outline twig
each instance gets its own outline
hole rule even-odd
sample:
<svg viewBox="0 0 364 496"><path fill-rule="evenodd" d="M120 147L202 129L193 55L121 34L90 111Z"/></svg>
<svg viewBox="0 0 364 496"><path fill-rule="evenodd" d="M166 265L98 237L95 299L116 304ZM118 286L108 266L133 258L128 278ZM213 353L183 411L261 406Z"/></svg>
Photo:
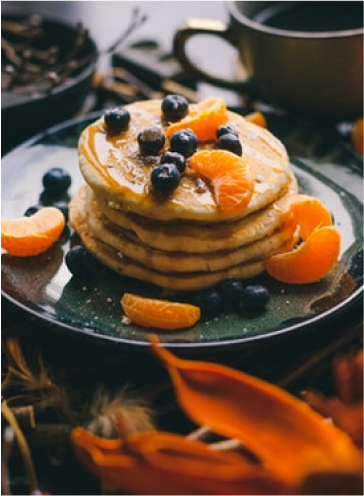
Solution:
<svg viewBox="0 0 364 496"><path fill-rule="evenodd" d="M325 361L333 358L335 354L349 345L362 339L362 322L359 322L347 330L340 338L321 350L319 350L309 359L295 367L296 368L279 381L279 386L283 388L287 388L306 375L306 374Z"/></svg>
<svg viewBox="0 0 364 496"><path fill-rule="evenodd" d="M15 434L13 428L8 425L4 430L2 435L1 454L1 494L6 495L11 495L10 482L9 472L8 468L8 464L10 457L14 441Z"/></svg>
<svg viewBox="0 0 364 496"><path fill-rule="evenodd" d="M207 426L202 426L189 433L187 436L188 439L197 440L204 440L208 437L211 436L212 433L209 427Z"/></svg>
<svg viewBox="0 0 364 496"><path fill-rule="evenodd" d="M220 441L219 441L212 443L209 444L209 448L219 451L231 451L236 450L242 447L242 446L241 442L237 439L228 439Z"/></svg>
<svg viewBox="0 0 364 496"><path fill-rule="evenodd" d="M23 434L13 413L7 404L6 400L3 400L1 406L1 411L7 421L13 430L19 447L21 451L24 464L27 475L30 490L30 494L33 494L38 488L38 486L36 474L28 444Z"/></svg>
<svg viewBox="0 0 364 496"><path fill-rule="evenodd" d="M136 7L134 7L132 15L132 21L130 25L127 29L121 36L121 37L114 42L110 47L103 52L100 53L103 54L110 54L115 51L115 49L123 43L135 29L139 27L146 21L147 17L146 15L141 15L143 16L139 17L139 9Z"/></svg>
<svg viewBox="0 0 364 496"><path fill-rule="evenodd" d="M19 425L24 429L34 429L36 426L35 418L35 414L33 405L25 405L27 406L12 407L12 411Z"/></svg>

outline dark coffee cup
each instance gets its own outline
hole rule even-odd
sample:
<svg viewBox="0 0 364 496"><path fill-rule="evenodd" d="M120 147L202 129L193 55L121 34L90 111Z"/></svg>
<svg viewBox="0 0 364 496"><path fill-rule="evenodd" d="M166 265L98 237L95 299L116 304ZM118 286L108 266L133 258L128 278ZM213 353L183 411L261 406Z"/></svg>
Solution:
<svg viewBox="0 0 364 496"><path fill-rule="evenodd" d="M363 2L280 2L241 1L237 2L226 2L230 20L228 24L218 21L206 19L190 19L176 31L174 38L174 53L189 74L203 81L225 88L234 89L270 104L279 106L292 112L325 120L339 120L352 119L363 115ZM247 77L244 81L228 80L213 75L197 66L186 52L186 42L195 35L217 35L238 49L240 59Z"/></svg>

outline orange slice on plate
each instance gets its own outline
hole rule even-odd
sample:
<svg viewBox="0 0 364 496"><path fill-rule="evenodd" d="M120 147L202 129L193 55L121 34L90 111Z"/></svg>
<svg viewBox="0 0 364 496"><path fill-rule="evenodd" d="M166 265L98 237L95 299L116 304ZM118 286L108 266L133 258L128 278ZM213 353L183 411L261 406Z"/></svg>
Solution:
<svg viewBox="0 0 364 496"><path fill-rule="evenodd" d="M200 308L194 305L160 299L144 297L131 293L125 293L121 300L121 305L126 316L134 323L143 327L148 327L166 330L172 330L191 327L200 319L201 315Z"/></svg>
<svg viewBox="0 0 364 496"><path fill-rule="evenodd" d="M221 210L229 214L236 214L242 211L249 203L254 191L254 179L249 167L243 159L235 154L226 150L220 150L204 149L192 155L189 161L189 166L199 175L210 181L213 187L216 201Z"/></svg>
<svg viewBox="0 0 364 496"><path fill-rule="evenodd" d="M65 225L65 218L62 212L58 209L54 207L44 207L33 215L29 217L22 217L14 219L5 219L1 220L1 246L11 255L21 257L35 256L47 250L60 237Z"/></svg>
<svg viewBox="0 0 364 496"><path fill-rule="evenodd" d="M296 222L300 227L300 236L304 241L317 227L332 226L332 217L330 212L327 208L318 198L303 194L294 195L291 200L290 213L294 218Z"/></svg>
<svg viewBox="0 0 364 496"><path fill-rule="evenodd" d="M314 229L304 242L289 252L278 254L271 257L267 262L266 269L269 275L281 282L291 284L305 284L315 282L319 280L323 277L334 267L338 260L340 251L341 239L339 231L334 226L327 226Z"/></svg>
<svg viewBox="0 0 364 496"><path fill-rule="evenodd" d="M175 132L189 128L196 134L198 141L207 141L216 139L216 132L219 126L225 124L228 120L228 116L226 104L224 99L216 97L210 97L195 105L190 111L188 115L180 120L170 125L166 128L166 133L167 137L171 137Z"/></svg>
<svg viewBox="0 0 364 496"><path fill-rule="evenodd" d="M259 111L256 111L246 115L245 118L247 121L257 125L264 128L267 128L267 122L265 117L263 113Z"/></svg>

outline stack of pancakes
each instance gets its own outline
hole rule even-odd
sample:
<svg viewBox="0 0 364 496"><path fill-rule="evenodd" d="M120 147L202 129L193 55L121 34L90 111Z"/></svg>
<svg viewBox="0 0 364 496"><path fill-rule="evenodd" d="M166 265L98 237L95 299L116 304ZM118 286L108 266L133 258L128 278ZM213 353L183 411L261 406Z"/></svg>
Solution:
<svg viewBox="0 0 364 496"><path fill-rule="evenodd" d="M166 127L161 111L161 100L137 102L128 106L131 118L128 129L116 135L106 133L103 116L84 130L79 141L80 170L86 182L70 203L70 222L86 247L102 262L121 274L148 282L164 288L181 291L194 290L214 285L224 280L234 278L250 278L264 271L266 262L270 256L290 249L296 240L292 225L287 221L291 197L297 193L297 182L290 168L287 154L283 144L267 130L252 123L238 114L228 112L229 124L238 130L243 149L243 158L254 175L254 193L247 207L235 215L224 213L217 203L211 185L201 177L188 173L188 167L176 189L168 196L156 195L151 187L150 176L152 168L159 164L160 156L144 156L139 149L137 135L144 128L155 126ZM213 147L214 143L199 143L198 149Z"/></svg>

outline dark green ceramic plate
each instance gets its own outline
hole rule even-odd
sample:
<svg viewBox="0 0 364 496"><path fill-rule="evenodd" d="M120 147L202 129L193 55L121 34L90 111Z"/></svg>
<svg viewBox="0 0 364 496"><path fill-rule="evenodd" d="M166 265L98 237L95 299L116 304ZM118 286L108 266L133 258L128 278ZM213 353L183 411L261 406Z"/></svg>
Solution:
<svg viewBox="0 0 364 496"><path fill-rule="evenodd" d="M297 333L319 325L329 325L330 320L347 311L363 297L363 243L362 160L350 147L336 129L316 128L310 123L298 122L283 116L268 116L268 128L286 144L302 192L319 197L333 213L335 224L342 234L342 247L340 261L334 271L320 282L311 285L295 286L281 284L264 275L255 279L270 289L272 297L264 313L257 315L230 313L196 325L192 329L176 332L159 332L159 339L169 347L201 352L208 350L236 348L256 340L269 338L285 333ZM49 327L70 336L82 337L114 346L121 345L124 349L143 350L148 344L148 330L124 323L120 302L123 292L127 290L158 296L158 290L141 282L123 278L105 269L97 283L86 283L73 278L64 263L64 255L71 244L66 232L59 242L43 255L22 260L2 253L2 291L5 298ZM22 145L2 159L2 214L3 218L21 216L29 206L38 203L42 190L42 176L49 167L61 166L71 173L73 180L69 195L74 194L83 180L78 170L77 139L82 129L96 118L96 113L84 118L73 120L53 128Z"/></svg>

